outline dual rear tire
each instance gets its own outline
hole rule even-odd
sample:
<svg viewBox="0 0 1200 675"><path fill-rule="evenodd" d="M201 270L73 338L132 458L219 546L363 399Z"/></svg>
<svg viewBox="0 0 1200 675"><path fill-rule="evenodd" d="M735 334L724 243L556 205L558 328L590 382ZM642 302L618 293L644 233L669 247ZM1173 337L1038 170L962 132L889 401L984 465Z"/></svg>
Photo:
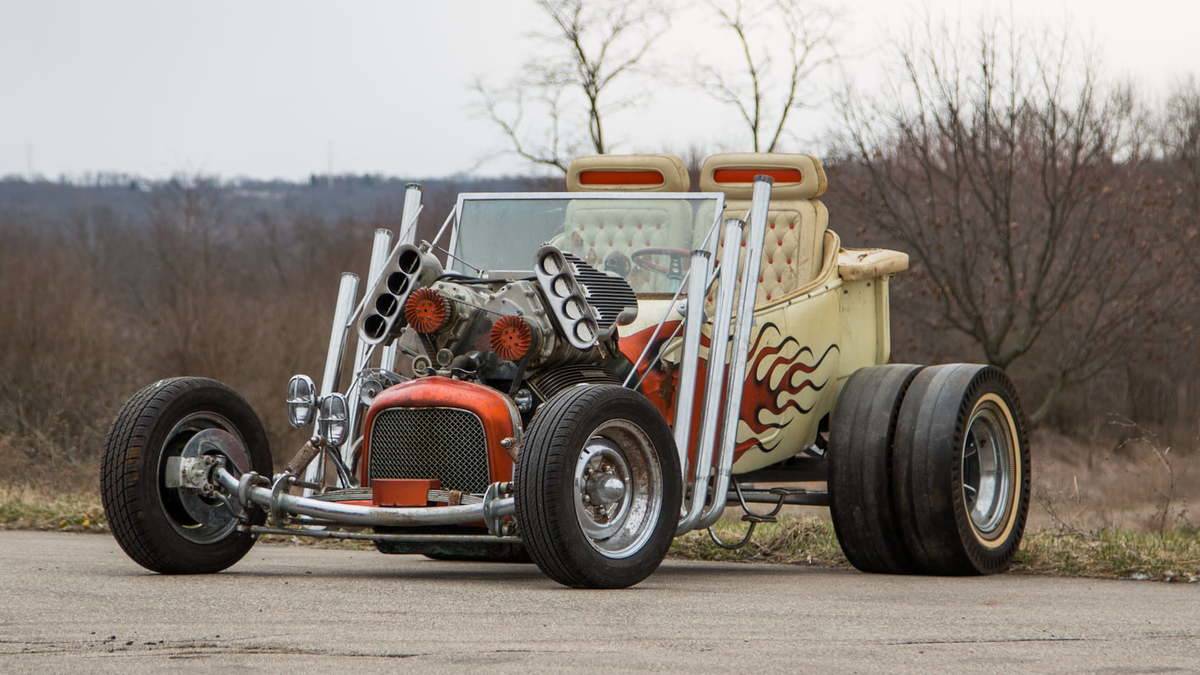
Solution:
<svg viewBox="0 0 1200 675"><path fill-rule="evenodd" d="M845 384L832 418L829 455L831 514L837 536L849 561L860 570L874 573L960 575L997 573L1008 567L1021 541L1028 511L1030 484L1030 457L1023 416L1013 386L1002 370L988 366L961 364L926 367L900 364L860 369Z"/></svg>

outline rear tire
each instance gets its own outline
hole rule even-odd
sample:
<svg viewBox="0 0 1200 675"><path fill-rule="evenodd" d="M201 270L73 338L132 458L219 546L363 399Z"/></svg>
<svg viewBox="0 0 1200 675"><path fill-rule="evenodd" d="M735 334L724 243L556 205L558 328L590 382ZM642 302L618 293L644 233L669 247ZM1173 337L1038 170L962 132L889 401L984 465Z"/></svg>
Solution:
<svg viewBox="0 0 1200 675"><path fill-rule="evenodd" d="M166 487L164 480L167 458L180 454L187 441L199 431L216 428L232 433L241 443L244 454L238 458L226 458L241 471L252 470L264 476L272 475L272 461L265 429L251 407L236 392L217 381L205 378L186 377L161 380L140 390L128 400L118 414L106 438L101 467L100 490L105 513L116 541L131 559L147 569L164 574L212 573L224 570L242 558L256 540L251 534L237 530L235 516L218 500L203 500L182 488ZM251 521L261 525L264 515L254 510ZM207 518L196 519L198 510Z"/></svg>
<svg viewBox="0 0 1200 675"><path fill-rule="evenodd" d="M831 421L828 457L828 485L831 517L838 540L845 555L853 566L864 572L896 574L912 573L913 563L900 530L894 506L892 442L904 394L923 366L896 364L859 369L849 378L839 395Z"/></svg>
<svg viewBox="0 0 1200 675"><path fill-rule="evenodd" d="M664 419L642 394L616 385L583 385L564 390L543 405L530 423L516 466L515 487L516 516L526 550L544 574L563 585L582 588L623 588L639 583L658 568L671 545L679 517L681 498L681 475L674 439Z"/></svg>
<svg viewBox="0 0 1200 675"><path fill-rule="evenodd" d="M970 364L953 364L925 368L913 379L901 407L895 435L893 465L896 482L896 508L905 543L920 573L950 575L992 574L1007 569L1020 543L1028 514L1030 486L1030 455L1023 417L1013 385L1003 371L993 367Z"/></svg>

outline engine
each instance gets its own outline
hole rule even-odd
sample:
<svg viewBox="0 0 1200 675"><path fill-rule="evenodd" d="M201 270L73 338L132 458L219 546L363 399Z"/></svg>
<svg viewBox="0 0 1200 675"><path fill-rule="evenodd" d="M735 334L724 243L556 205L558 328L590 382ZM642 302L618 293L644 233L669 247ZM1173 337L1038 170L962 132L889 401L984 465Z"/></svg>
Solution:
<svg viewBox="0 0 1200 675"><path fill-rule="evenodd" d="M363 482L436 477L443 488L472 494L492 480L508 480L519 443L519 431L540 405L565 388L581 383L620 383L632 366L617 346L617 327L635 319L638 304L633 290L622 277L597 270L579 258L549 245L537 251L534 274L525 278L499 279L469 277L443 270L436 259L414 248L401 250L368 297L370 304L359 320L359 336L377 345L394 339L398 353L395 379L363 382L363 402L370 405L364 419Z"/></svg>

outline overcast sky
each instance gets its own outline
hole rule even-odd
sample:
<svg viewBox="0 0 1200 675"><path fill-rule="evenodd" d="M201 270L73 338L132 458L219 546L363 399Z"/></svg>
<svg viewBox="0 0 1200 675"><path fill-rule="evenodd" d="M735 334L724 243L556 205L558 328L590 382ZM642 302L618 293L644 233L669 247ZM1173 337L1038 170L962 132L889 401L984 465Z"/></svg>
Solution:
<svg viewBox="0 0 1200 675"><path fill-rule="evenodd" d="M76 175L101 169L160 177L179 171L238 176L301 178L324 171L430 176L469 171L492 175L526 168L513 158L484 159L505 146L493 128L472 112L469 84L477 75L501 81L541 47L527 36L543 19L529 1L372 2L132 1L0 0L0 174ZM1200 5L1191 0L1088 1L1032 0L993 3L964 0L840 0L847 12L843 50L852 55L846 68L853 79L868 82L880 72L878 41L917 7L971 17L983 7L1006 13L1010 6L1019 23L1061 23L1065 17L1099 46L1110 73L1135 80L1150 96L1159 96L1171 80L1200 70ZM677 77L679 85L658 84L638 97L636 109L610 119L609 131L627 151L681 150L692 144L743 150L733 116L683 84L692 59L724 49L709 14L694 8L674 17L672 29L657 52L658 68ZM799 138L815 138L831 119L821 107L799 118L793 131Z"/></svg>

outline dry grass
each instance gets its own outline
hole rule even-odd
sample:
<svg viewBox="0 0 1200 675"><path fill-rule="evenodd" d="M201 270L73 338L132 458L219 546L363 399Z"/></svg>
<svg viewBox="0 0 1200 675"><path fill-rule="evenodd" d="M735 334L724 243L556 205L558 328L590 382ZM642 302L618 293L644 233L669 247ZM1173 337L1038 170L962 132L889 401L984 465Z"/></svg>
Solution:
<svg viewBox="0 0 1200 675"><path fill-rule="evenodd" d="M107 532L108 528L102 507L97 496L93 494L74 492L64 494L31 487L10 487L0 486L0 529L55 530L77 532Z"/></svg>
<svg viewBox="0 0 1200 675"><path fill-rule="evenodd" d="M1200 582L1200 531L1176 528L1162 534L1124 530L1104 530L1088 533L1041 530L1028 533L1014 562L1013 571L1019 573L1061 576ZM847 568L849 564L842 555L832 527L826 520L811 518L786 518L775 524L760 525L751 543L736 551L725 550L713 543L706 532L693 532L677 539L671 552L674 557L685 559L775 563ZM746 526L735 521L721 521L716 530L723 541L738 541Z"/></svg>

